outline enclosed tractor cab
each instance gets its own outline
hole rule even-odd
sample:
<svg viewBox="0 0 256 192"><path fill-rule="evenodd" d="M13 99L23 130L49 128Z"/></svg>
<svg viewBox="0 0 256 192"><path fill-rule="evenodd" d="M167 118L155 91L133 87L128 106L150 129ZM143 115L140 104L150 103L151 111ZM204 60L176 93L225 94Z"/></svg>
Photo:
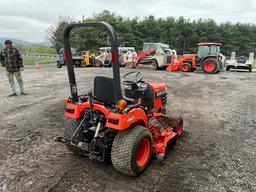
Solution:
<svg viewBox="0 0 256 192"><path fill-rule="evenodd" d="M180 70L184 72L193 72L197 69L201 69L202 70L206 73L217 73L224 70L224 64L220 50L221 43L203 42L202 43L198 43L198 45L197 54L185 54L179 57L176 56L166 70L171 71L178 71Z"/></svg>
<svg viewBox="0 0 256 192"><path fill-rule="evenodd" d="M119 171L127 175L136 176L142 173L146 168L150 160L152 153L160 160L164 158L167 145L172 141L176 141L182 132L183 122L182 118L172 119L165 116L167 96L166 84L148 81L143 81L143 74L138 71L133 71L126 73L123 77L122 82L125 86L124 97L121 92L118 45L116 34L114 30L110 24L103 22L87 22L89 23L69 24L64 32L65 59L67 66L70 87L71 93L71 97L65 98L66 107L65 114L67 121L63 137L55 137L54 141L65 143L68 149L77 155L87 157L101 161L111 160L114 167ZM76 27L92 27L92 26L104 28L108 33L111 44L113 77L103 76L96 76L94 79L94 90L84 94L78 95L76 82L73 65L69 39L69 35L72 29Z"/></svg>

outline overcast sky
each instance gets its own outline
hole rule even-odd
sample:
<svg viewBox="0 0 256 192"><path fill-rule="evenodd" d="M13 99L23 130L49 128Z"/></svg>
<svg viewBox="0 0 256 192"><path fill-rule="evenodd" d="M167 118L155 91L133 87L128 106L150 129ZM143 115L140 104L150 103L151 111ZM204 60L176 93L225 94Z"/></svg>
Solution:
<svg viewBox="0 0 256 192"><path fill-rule="evenodd" d="M1 0L0 5L0 37L8 37L35 42L44 41L47 35L46 30L52 25L57 22L59 16L68 16L75 20L81 19L83 14L86 17L90 17L93 13L97 13L101 12L105 9L120 15L128 17L133 17L137 16L141 17L151 15L158 17L163 17L172 16L177 17L182 16L193 19L204 18L214 18L218 23L227 21L234 22L239 22L256 24L256 0L163 0L159 1L155 0L110 0L106 1L100 0L23 0Z"/></svg>

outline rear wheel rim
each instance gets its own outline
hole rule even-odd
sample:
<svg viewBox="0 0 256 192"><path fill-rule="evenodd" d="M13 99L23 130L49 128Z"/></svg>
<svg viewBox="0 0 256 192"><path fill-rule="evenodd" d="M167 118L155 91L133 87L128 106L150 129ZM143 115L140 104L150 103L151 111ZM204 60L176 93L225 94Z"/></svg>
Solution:
<svg viewBox="0 0 256 192"><path fill-rule="evenodd" d="M189 70L189 66L187 65L183 65L182 69L184 72L188 72Z"/></svg>
<svg viewBox="0 0 256 192"><path fill-rule="evenodd" d="M136 163L138 167L143 167L146 163L148 160L150 152L150 143L149 139L145 138L143 139L142 139L139 143L136 154Z"/></svg>
<svg viewBox="0 0 256 192"><path fill-rule="evenodd" d="M204 67L205 71L210 72L214 71L215 67L215 63L211 61L207 61L204 65Z"/></svg>

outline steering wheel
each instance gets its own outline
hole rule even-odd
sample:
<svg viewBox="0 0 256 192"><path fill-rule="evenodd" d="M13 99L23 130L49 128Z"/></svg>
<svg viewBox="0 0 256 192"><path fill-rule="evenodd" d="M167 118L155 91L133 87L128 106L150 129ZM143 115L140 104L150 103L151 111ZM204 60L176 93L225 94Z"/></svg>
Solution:
<svg viewBox="0 0 256 192"><path fill-rule="evenodd" d="M133 85L141 81L143 77L143 74L141 72L137 71L131 71L133 72L129 72L123 75L123 78L122 83L125 85Z"/></svg>

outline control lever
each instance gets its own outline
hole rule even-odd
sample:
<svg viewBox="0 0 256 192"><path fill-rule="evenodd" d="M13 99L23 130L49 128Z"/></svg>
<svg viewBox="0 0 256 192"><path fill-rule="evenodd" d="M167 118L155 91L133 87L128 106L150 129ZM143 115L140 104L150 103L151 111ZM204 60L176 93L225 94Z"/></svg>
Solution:
<svg viewBox="0 0 256 192"><path fill-rule="evenodd" d="M91 97L92 97L92 90L91 90L86 94Z"/></svg>
<svg viewBox="0 0 256 192"><path fill-rule="evenodd" d="M83 95L82 94L79 98L82 102L86 102L90 99L88 98L93 98L92 90L90 90L87 94Z"/></svg>

